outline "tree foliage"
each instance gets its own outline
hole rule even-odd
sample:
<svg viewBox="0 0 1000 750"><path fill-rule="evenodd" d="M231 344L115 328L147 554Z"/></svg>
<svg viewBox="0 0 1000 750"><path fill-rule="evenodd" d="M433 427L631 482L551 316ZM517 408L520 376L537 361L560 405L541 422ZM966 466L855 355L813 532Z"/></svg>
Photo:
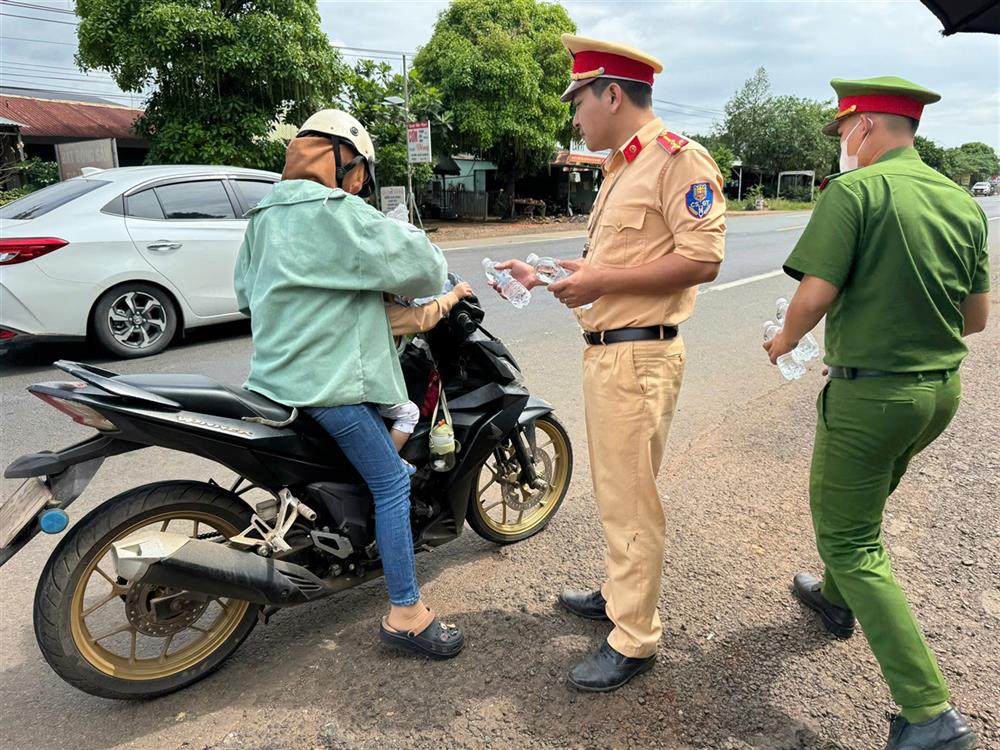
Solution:
<svg viewBox="0 0 1000 750"><path fill-rule="evenodd" d="M82 70L105 69L123 91L144 92L151 89L143 116L135 123L135 131L153 143L147 160L153 163L213 163L274 168L282 162L283 144L267 139L275 122L298 122L337 99L346 68L320 28L317 0L76 0L76 11L80 18L78 64Z"/></svg>
<svg viewBox="0 0 1000 750"><path fill-rule="evenodd" d="M406 126L403 106L386 101L392 97L404 98L403 76L395 71L390 63L361 60L348 72L342 101L344 108L366 126L375 144L378 181L380 185L405 185L407 164ZM422 81L416 70L410 70L408 77L409 105L410 121L430 121L432 130L432 146L435 152L440 153L451 127L451 114L443 109L440 91ZM415 190L432 179L432 164L414 164L413 169L413 182Z"/></svg>
<svg viewBox="0 0 1000 750"><path fill-rule="evenodd" d="M1000 173L1000 160L992 147L982 142L971 142L945 151L943 172L956 182L966 187L975 182L980 181Z"/></svg>
<svg viewBox="0 0 1000 750"><path fill-rule="evenodd" d="M791 96L775 96L772 92L768 75L764 68L759 68L732 97L725 106L725 117L716 136L727 144L748 169L767 174L796 170L814 170L819 178L836 170L837 141L821 134L822 129L836 114L831 103Z"/></svg>
<svg viewBox="0 0 1000 750"><path fill-rule="evenodd" d="M941 146L931 139L920 135L916 135L914 141L914 146L920 156L922 161L929 166L941 172L945 172L945 156L946 150Z"/></svg>
<svg viewBox="0 0 1000 750"><path fill-rule="evenodd" d="M730 146L737 158L741 159L745 167L761 170L765 168L768 131L774 121L774 99L771 89L770 80L765 68L760 67L728 101L724 109L725 114L720 133L724 141Z"/></svg>
<svg viewBox="0 0 1000 750"><path fill-rule="evenodd" d="M494 162L512 190L515 179L548 162L557 142L569 143L571 135L569 109L559 98L569 79L571 62L560 42L561 34L575 32L575 25L561 5L533 0L456 0L439 15L431 39L419 52L415 64L423 80L440 90L444 107L454 115L450 143L453 151L471 151Z"/></svg>

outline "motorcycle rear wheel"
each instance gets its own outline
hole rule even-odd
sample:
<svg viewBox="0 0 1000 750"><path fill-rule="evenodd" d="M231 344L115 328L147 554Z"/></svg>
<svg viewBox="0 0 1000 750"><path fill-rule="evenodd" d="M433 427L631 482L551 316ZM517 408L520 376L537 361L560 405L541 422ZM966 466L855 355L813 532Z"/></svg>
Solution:
<svg viewBox="0 0 1000 750"><path fill-rule="evenodd" d="M66 534L47 562L37 588L34 607L34 625L37 642L47 662L66 682L92 695L116 699L147 699L185 688L217 670L251 632L258 620L259 605L232 599L213 599L207 603L185 599L182 592L127 581L116 576L111 557L111 545L141 531L157 530L210 539L230 538L250 525L251 508L239 498L217 486L201 482L177 481L152 484L130 490L95 508ZM162 617L163 601L169 602L170 616ZM159 601L159 612L152 608Z"/></svg>

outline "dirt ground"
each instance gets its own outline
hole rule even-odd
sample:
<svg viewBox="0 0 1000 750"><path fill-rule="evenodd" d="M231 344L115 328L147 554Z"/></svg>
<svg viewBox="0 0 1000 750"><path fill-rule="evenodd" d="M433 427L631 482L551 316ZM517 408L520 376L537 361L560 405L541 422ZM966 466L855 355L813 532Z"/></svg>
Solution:
<svg viewBox="0 0 1000 750"><path fill-rule="evenodd" d="M798 604L788 589L793 574L803 568L819 569L805 495L815 389L778 387L755 403L737 410L717 428L676 446L661 477L669 522L660 610L665 630L655 670L607 696L579 694L566 687L565 671L603 640L608 625L580 620L557 608L554 596L562 584L597 585L601 578L603 548L592 496L571 496L550 529L530 540L501 550L473 538L457 558L445 549L422 560L422 575L432 579L436 605L465 626L470 645L454 663L430 663L384 652L370 636L371 618L360 613L332 637L315 644L309 617L279 616L269 628L283 644L301 637L311 654L295 681L316 685L313 705L289 705L278 695L257 707L270 715L268 734L232 732L216 748L324 748L330 750L436 747L459 748L665 748L671 750L857 750L884 746L890 697L861 633L846 642L827 636L812 613ZM965 369L963 406L947 433L918 458L890 503L884 531L894 566L950 684L958 707L973 721L983 748L1000 749L1000 424L995 374L1000 368L1000 328L980 336ZM349 591L343 607L377 611L380 588ZM352 663L380 664L374 673L352 677ZM587 472L586 457L577 454L577 472Z"/></svg>
<svg viewBox="0 0 1000 750"><path fill-rule="evenodd" d="M493 219L486 221L428 221L423 224L429 237L434 243L449 242L459 240L473 240L486 238L541 234L550 232L585 231L587 216L583 215L571 218L543 219L531 219L521 218L512 222Z"/></svg>

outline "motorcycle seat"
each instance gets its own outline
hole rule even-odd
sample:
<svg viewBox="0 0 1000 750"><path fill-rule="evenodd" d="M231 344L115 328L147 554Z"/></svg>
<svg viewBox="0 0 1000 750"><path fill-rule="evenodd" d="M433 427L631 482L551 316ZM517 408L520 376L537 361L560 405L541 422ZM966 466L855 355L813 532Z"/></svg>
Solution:
<svg viewBox="0 0 1000 750"><path fill-rule="evenodd" d="M178 403L187 410L214 416L234 419L261 418L277 422L287 421L291 416L293 410L262 395L239 387L225 385L205 376L188 374L138 374L116 376L114 380L149 391Z"/></svg>

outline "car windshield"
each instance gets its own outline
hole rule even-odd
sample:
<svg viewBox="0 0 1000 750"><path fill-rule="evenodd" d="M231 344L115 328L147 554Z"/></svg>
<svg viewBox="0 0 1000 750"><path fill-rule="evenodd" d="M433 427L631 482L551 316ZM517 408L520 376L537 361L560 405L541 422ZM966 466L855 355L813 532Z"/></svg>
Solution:
<svg viewBox="0 0 1000 750"><path fill-rule="evenodd" d="M72 179L67 181L54 184L30 194L0 208L0 219L13 220L27 220L39 217L75 199L104 185L111 184L107 181L85 179Z"/></svg>

